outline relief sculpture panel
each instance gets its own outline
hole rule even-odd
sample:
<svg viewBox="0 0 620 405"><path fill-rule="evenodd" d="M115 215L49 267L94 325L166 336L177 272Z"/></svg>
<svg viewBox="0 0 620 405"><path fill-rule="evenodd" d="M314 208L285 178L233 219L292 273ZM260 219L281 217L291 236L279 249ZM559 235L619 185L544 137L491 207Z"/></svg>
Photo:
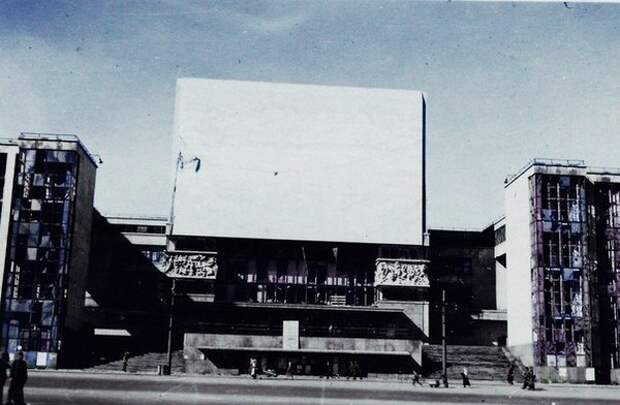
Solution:
<svg viewBox="0 0 620 405"><path fill-rule="evenodd" d="M180 253L167 253L163 255L159 264L159 269L169 277L178 278L215 279L217 276L218 266L217 261L217 257L212 254Z"/></svg>
<svg viewBox="0 0 620 405"><path fill-rule="evenodd" d="M375 286L398 286L421 287L430 287L427 271L428 267L428 263L424 261L403 260L389 259L376 259Z"/></svg>

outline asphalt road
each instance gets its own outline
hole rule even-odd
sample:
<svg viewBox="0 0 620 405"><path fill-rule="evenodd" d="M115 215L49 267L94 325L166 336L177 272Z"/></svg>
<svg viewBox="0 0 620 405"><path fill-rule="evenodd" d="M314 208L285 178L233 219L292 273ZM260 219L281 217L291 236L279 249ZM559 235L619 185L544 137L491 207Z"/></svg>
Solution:
<svg viewBox="0 0 620 405"><path fill-rule="evenodd" d="M444 404L527 404L567 405L572 404L620 404L620 387L606 387L555 385L543 385L535 392L522 391L517 386L473 382L473 387L466 389L456 386L446 389L435 389L427 387L413 387L407 383L389 382L332 380L328 381L320 380L251 379L241 377L159 376L118 374L96 374L61 372L32 372L27 385L26 400L31 405L56 404L113 405L190 404L238 404L283 405L332 404L336 405L417 404L439 403Z"/></svg>

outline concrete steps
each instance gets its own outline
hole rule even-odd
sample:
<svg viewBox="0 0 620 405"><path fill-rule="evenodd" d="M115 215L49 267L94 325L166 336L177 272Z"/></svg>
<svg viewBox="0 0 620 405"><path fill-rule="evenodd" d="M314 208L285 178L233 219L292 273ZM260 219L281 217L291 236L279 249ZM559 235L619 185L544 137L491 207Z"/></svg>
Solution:
<svg viewBox="0 0 620 405"><path fill-rule="evenodd" d="M129 357L128 363L127 372L133 373L140 372L157 372L159 365L167 364L167 353L153 352ZM172 353L172 373L185 373L185 361L183 356L183 352L180 350ZM122 371L123 363L122 359L94 366L90 370L109 371Z"/></svg>
<svg viewBox="0 0 620 405"><path fill-rule="evenodd" d="M457 346L449 345L447 348L447 372L449 380L461 380L461 373L464 367L467 368L470 379L475 380L482 380L505 381L510 364L500 347L492 346ZM423 376L426 378L440 378L441 374L442 358L442 349L441 345L424 345L423 350L422 362L423 368ZM515 382L520 376L520 372L515 368Z"/></svg>

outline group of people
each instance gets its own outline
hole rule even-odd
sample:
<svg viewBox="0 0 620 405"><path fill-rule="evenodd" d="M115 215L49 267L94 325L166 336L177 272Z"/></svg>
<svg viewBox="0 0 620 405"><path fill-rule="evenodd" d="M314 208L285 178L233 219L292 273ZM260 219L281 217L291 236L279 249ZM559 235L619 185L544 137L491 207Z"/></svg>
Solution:
<svg viewBox="0 0 620 405"><path fill-rule="evenodd" d="M438 388L442 386L448 387L448 380L447 375L442 373L439 378L436 378L434 382L430 384L430 388ZM462 383L464 388L471 387L471 383L469 379L469 372L465 366L460 374L462 379ZM420 375L414 371L413 375L412 384L414 385L418 384L422 386L423 385L420 379Z"/></svg>
<svg viewBox="0 0 620 405"><path fill-rule="evenodd" d="M8 393L8 400L7 404L18 405L25 405L24 398L24 387L28 378L28 367L22 351L16 352L14 360L11 364L8 354L4 351L0 353L0 404L3 404L3 396L4 386L7 378L10 377L10 381Z"/></svg>
<svg viewBox="0 0 620 405"><path fill-rule="evenodd" d="M535 390L536 375L535 375L532 367L526 367L523 376L523 382L522 389ZM516 366L513 362L509 368L506 380L509 384L514 385L514 374Z"/></svg>
<svg viewBox="0 0 620 405"><path fill-rule="evenodd" d="M522 389L535 390L536 375L535 375L532 367L526 367L523 376L523 384ZM516 364L512 363L509 368L506 379L507 382L512 385L514 384ZM463 368L461 373L463 388L471 387L471 385L467 368ZM434 381L430 386L436 388L440 387L442 384L447 387L447 380L446 375L442 374L439 378ZM414 371L412 379L412 385L422 385L421 376Z"/></svg>
<svg viewBox="0 0 620 405"><path fill-rule="evenodd" d="M525 374L524 372L523 379L524 379L522 389L535 390L536 375L535 375L532 367L526 367Z"/></svg>
<svg viewBox="0 0 620 405"><path fill-rule="evenodd" d="M320 377L328 379L336 377L345 377L348 379L362 379L362 370L358 360L350 360L347 366L342 374L336 374L334 371L334 365L330 360L326 360L320 370ZM261 369L258 361L255 357L251 357L249 361L248 374L254 379L258 378L258 374L263 374L269 377L277 377L278 373L273 369L266 368L265 363ZM288 378L293 379L294 375L302 375L304 370L303 365L299 363L295 363L291 360L288 360L285 374Z"/></svg>

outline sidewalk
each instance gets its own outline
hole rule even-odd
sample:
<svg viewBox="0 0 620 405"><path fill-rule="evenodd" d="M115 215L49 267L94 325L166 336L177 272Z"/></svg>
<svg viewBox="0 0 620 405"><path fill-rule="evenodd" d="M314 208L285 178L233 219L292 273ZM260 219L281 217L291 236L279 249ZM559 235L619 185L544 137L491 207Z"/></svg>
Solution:
<svg viewBox="0 0 620 405"><path fill-rule="evenodd" d="M252 379L246 374L237 375L225 374L208 374L174 373L169 376L159 376L156 371L150 372L124 372L120 370L69 369L32 369L28 371L39 373L69 373L101 375L149 376L154 377L186 377L207 378L246 379ZM411 377L400 379L388 378L365 377L362 379L355 380L344 377L332 377L327 381L338 382L353 382L357 381L381 383L386 383L406 385L411 385ZM263 374L259 374L258 380L287 381L325 381L325 378L320 376L306 375L295 376L292 380L289 376L281 375L274 377L268 377ZM619 385L576 384L566 383L549 383L537 382L535 386L546 387L580 387L603 388L616 387L620 389ZM520 383L515 382L514 386L511 386L504 381L496 380L480 380L470 379L471 384L477 386L492 386L520 387ZM460 379L451 379L449 382L451 388L462 386ZM433 379L422 379L424 387L427 387L436 380Z"/></svg>
<svg viewBox="0 0 620 405"><path fill-rule="evenodd" d="M153 373L124 373L120 371L60 370L34 370L33 375L44 377L59 378L71 376L70 378L83 379L143 380L167 382L177 381L190 382L196 384L211 384L240 385L255 384L278 387L286 386L295 387L328 387L335 390L346 389L354 389L368 391L391 391L437 393L464 395L486 395L498 397L534 397L555 399L568 398L583 398L585 404L589 398L616 401L620 402L620 386L604 385L564 384L536 384L536 391L522 390L520 384L510 385L504 382L496 381L472 380L470 388L463 388L460 380L451 380L449 388L433 388L429 386L432 380L425 381L423 386L412 386L411 380L403 381L373 379L351 380L344 378L332 378L328 380L313 376L300 376L290 379L285 376L271 377L264 377L254 380L246 375L237 376L221 375L174 374L169 376L160 376Z"/></svg>

